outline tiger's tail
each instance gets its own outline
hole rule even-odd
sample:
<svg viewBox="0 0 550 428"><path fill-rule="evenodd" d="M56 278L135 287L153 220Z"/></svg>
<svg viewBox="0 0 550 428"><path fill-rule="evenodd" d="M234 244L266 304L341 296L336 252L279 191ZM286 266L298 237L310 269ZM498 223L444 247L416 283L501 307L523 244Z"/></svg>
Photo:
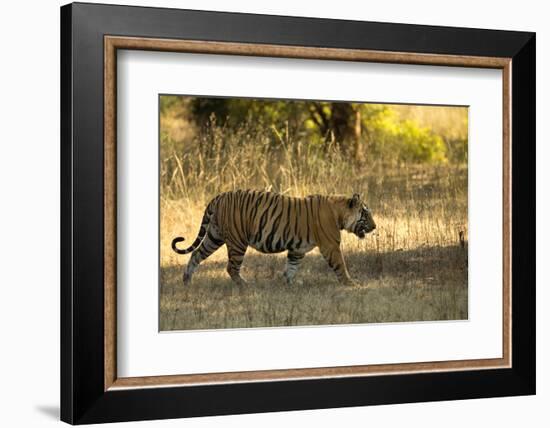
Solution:
<svg viewBox="0 0 550 428"><path fill-rule="evenodd" d="M199 248L203 241L207 233L208 227L213 211L213 207L214 199L207 207L204 213L199 232L195 240L192 245L184 249L177 248L177 244L186 240L184 237L177 237L173 239L171 246L174 251L179 254L187 254L192 252Z"/></svg>

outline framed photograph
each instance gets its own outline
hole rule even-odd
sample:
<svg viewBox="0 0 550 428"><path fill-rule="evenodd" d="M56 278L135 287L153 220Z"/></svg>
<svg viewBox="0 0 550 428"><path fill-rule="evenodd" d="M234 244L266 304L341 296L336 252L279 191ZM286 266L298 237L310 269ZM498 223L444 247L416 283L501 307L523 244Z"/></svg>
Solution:
<svg viewBox="0 0 550 428"><path fill-rule="evenodd" d="M535 33L75 3L61 7L61 254L61 420L75 424L535 394Z"/></svg>

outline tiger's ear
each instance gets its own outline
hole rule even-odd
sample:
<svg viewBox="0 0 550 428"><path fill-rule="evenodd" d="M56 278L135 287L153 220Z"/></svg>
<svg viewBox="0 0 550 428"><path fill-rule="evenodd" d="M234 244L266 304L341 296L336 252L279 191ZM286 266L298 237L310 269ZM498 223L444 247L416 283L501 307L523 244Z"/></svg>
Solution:
<svg viewBox="0 0 550 428"><path fill-rule="evenodd" d="M356 194L353 195L351 199L348 200L348 204L349 208L356 208L360 203L360 195L356 193Z"/></svg>

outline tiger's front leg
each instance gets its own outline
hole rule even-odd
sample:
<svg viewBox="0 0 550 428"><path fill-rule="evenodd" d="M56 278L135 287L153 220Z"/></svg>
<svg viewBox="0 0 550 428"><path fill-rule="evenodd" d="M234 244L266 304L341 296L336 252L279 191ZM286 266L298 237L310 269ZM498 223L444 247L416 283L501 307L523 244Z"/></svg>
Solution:
<svg viewBox="0 0 550 428"><path fill-rule="evenodd" d="M351 278L347 269L343 255L339 244L335 243L333 245L325 246L320 247L320 251L330 267L333 269L337 276L339 281L340 282L345 285L355 285L355 282Z"/></svg>
<svg viewBox="0 0 550 428"><path fill-rule="evenodd" d="M289 285L292 283L301 261L305 257L305 253L289 251L287 255L287 261L286 270L284 274L286 280Z"/></svg>

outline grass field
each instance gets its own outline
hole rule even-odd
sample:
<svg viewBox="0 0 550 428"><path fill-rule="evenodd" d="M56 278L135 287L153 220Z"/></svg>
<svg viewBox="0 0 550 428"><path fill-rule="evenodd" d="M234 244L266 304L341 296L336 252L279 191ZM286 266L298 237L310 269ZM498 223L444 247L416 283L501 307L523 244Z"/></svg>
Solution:
<svg viewBox="0 0 550 428"><path fill-rule="evenodd" d="M161 249L160 330L175 330L258 327L409 321L448 320L466 319L468 315L467 206L467 170L465 166L414 166L347 170L337 162L323 164L325 176L300 176L290 159L279 163L279 169L267 171L273 164L268 158L254 163L256 170L242 166L231 172L232 165L220 165L223 174L206 177L199 172L194 176L185 168L185 160L172 158L176 167L164 173L170 180L165 183L166 189L161 200ZM377 230L362 241L343 231L343 252L351 275L360 285L349 288L338 283L335 276L316 249L305 256L293 286L287 286L282 277L286 255L262 255L251 249L247 252L241 273L250 285L239 288L232 283L225 269L227 258L225 246L221 248L201 265L188 288L183 285L182 274L189 257L175 254L169 246L174 236L184 236L190 243L196 236L205 206L216 193L212 189L224 190L241 187L266 188L264 174L280 189L297 196L310 193L350 193L359 190L371 209L377 225ZM239 171L250 171L249 176L238 176ZM200 191L196 185L204 183Z"/></svg>

